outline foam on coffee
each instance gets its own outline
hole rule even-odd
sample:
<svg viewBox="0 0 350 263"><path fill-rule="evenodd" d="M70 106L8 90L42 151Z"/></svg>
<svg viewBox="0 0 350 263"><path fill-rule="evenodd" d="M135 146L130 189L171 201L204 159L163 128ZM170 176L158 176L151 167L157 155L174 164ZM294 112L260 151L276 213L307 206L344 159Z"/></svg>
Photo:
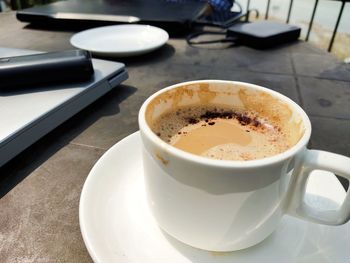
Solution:
<svg viewBox="0 0 350 263"><path fill-rule="evenodd" d="M155 121L152 129L161 139L178 148L187 152L210 158L224 160L249 160L258 159L278 154L290 148L280 127L273 125L266 119L259 119L256 112L238 112L232 109L222 105L193 105L180 107L164 113Z"/></svg>

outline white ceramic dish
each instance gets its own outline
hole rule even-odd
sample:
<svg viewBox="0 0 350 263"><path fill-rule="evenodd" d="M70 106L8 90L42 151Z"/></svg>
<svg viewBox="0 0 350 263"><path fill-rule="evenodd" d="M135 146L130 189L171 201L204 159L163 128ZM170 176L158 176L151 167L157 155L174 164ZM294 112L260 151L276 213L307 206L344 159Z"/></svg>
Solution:
<svg viewBox="0 0 350 263"><path fill-rule="evenodd" d="M164 45L170 37L167 32L160 28L148 25L114 25L112 26L108 26L95 28L83 31L76 34L71 37L70 42L74 47L90 51L95 54L100 56L121 57L140 55L154 50Z"/></svg>
<svg viewBox="0 0 350 263"><path fill-rule="evenodd" d="M81 194L79 215L81 231L84 241L91 256L95 262L116 262L121 263L138 262L149 263L153 262L182 263L227 263L238 262L243 263L254 262L318 262L329 262L348 263L350 259L350 252L348 248L350 241L350 223L340 226L328 226L311 223L287 216L283 218L282 223L272 235L258 245L244 250L227 253L221 253L199 250L186 245L174 239L159 229L148 208L144 191L140 136L138 132L122 140L105 153L92 169L85 183ZM336 177L330 173L318 171L314 173L307 188L306 202L320 208L335 209L345 196L345 192ZM320 197L319 193L328 193Z"/></svg>

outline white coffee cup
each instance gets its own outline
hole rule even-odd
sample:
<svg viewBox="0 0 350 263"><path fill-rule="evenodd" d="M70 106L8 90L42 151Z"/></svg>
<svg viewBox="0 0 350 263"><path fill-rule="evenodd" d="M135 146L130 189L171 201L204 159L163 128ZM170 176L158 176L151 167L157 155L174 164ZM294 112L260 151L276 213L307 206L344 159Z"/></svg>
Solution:
<svg viewBox="0 0 350 263"><path fill-rule="evenodd" d="M247 248L260 242L270 235L277 227L283 215L288 214L311 222L330 225L338 225L347 222L350 217L350 203L349 192L338 211L321 211L304 203L304 197L307 180L311 172L316 169L329 171L350 180L350 158L324 151L306 149L311 133L311 125L308 117L301 107L288 98L274 91L256 85L240 82L213 80L203 80L177 84L158 91L145 101L139 112L139 124L143 145L143 160L146 190L149 206L160 227L166 232L177 239L191 246L212 251L232 251ZM189 153L176 148L163 141L151 130L150 125L159 115L175 106L197 103L203 99L203 93L211 93L210 100L215 103L239 106L247 109L252 106L256 110L269 111L292 127L289 136L298 142L285 152L267 158L247 161L230 161L210 159Z"/></svg>

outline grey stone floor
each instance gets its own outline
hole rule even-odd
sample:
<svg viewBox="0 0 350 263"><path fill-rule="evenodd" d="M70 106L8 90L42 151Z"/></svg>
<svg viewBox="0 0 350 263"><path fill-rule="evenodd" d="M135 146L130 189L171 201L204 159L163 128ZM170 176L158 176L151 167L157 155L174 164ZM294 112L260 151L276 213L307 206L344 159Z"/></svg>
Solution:
<svg viewBox="0 0 350 263"><path fill-rule="evenodd" d="M106 150L123 138L138 130L137 119L138 110L143 101L154 92L168 85L188 80L203 79L221 79L245 81L264 86L285 94L302 106L311 118L313 129L310 147L330 151L350 156L350 65L343 64L331 55L301 41L270 50L260 51L244 47L221 49L195 48L187 46L183 39L170 39L164 47L148 55L120 60L126 63L130 77L126 82L100 99L57 128L0 169L0 262L92 262L81 238L78 217L78 208L80 192L90 169ZM32 28L16 21L14 13L0 14L0 45L4 47L22 48L47 51L70 49L69 38L75 32L40 30Z"/></svg>

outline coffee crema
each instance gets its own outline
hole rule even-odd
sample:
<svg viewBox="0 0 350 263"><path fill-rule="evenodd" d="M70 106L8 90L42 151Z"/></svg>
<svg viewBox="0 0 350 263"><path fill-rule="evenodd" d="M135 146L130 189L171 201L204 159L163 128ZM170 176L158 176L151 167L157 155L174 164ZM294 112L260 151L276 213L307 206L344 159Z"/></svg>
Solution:
<svg viewBox="0 0 350 263"><path fill-rule="evenodd" d="M259 159L275 155L288 150L291 146L280 128L265 118L259 118L258 114L254 112L238 112L226 106L216 105L192 105L190 106L182 106L164 113L153 122L152 129L162 140L177 148L193 154L214 159L225 160L250 160Z"/></svg>

